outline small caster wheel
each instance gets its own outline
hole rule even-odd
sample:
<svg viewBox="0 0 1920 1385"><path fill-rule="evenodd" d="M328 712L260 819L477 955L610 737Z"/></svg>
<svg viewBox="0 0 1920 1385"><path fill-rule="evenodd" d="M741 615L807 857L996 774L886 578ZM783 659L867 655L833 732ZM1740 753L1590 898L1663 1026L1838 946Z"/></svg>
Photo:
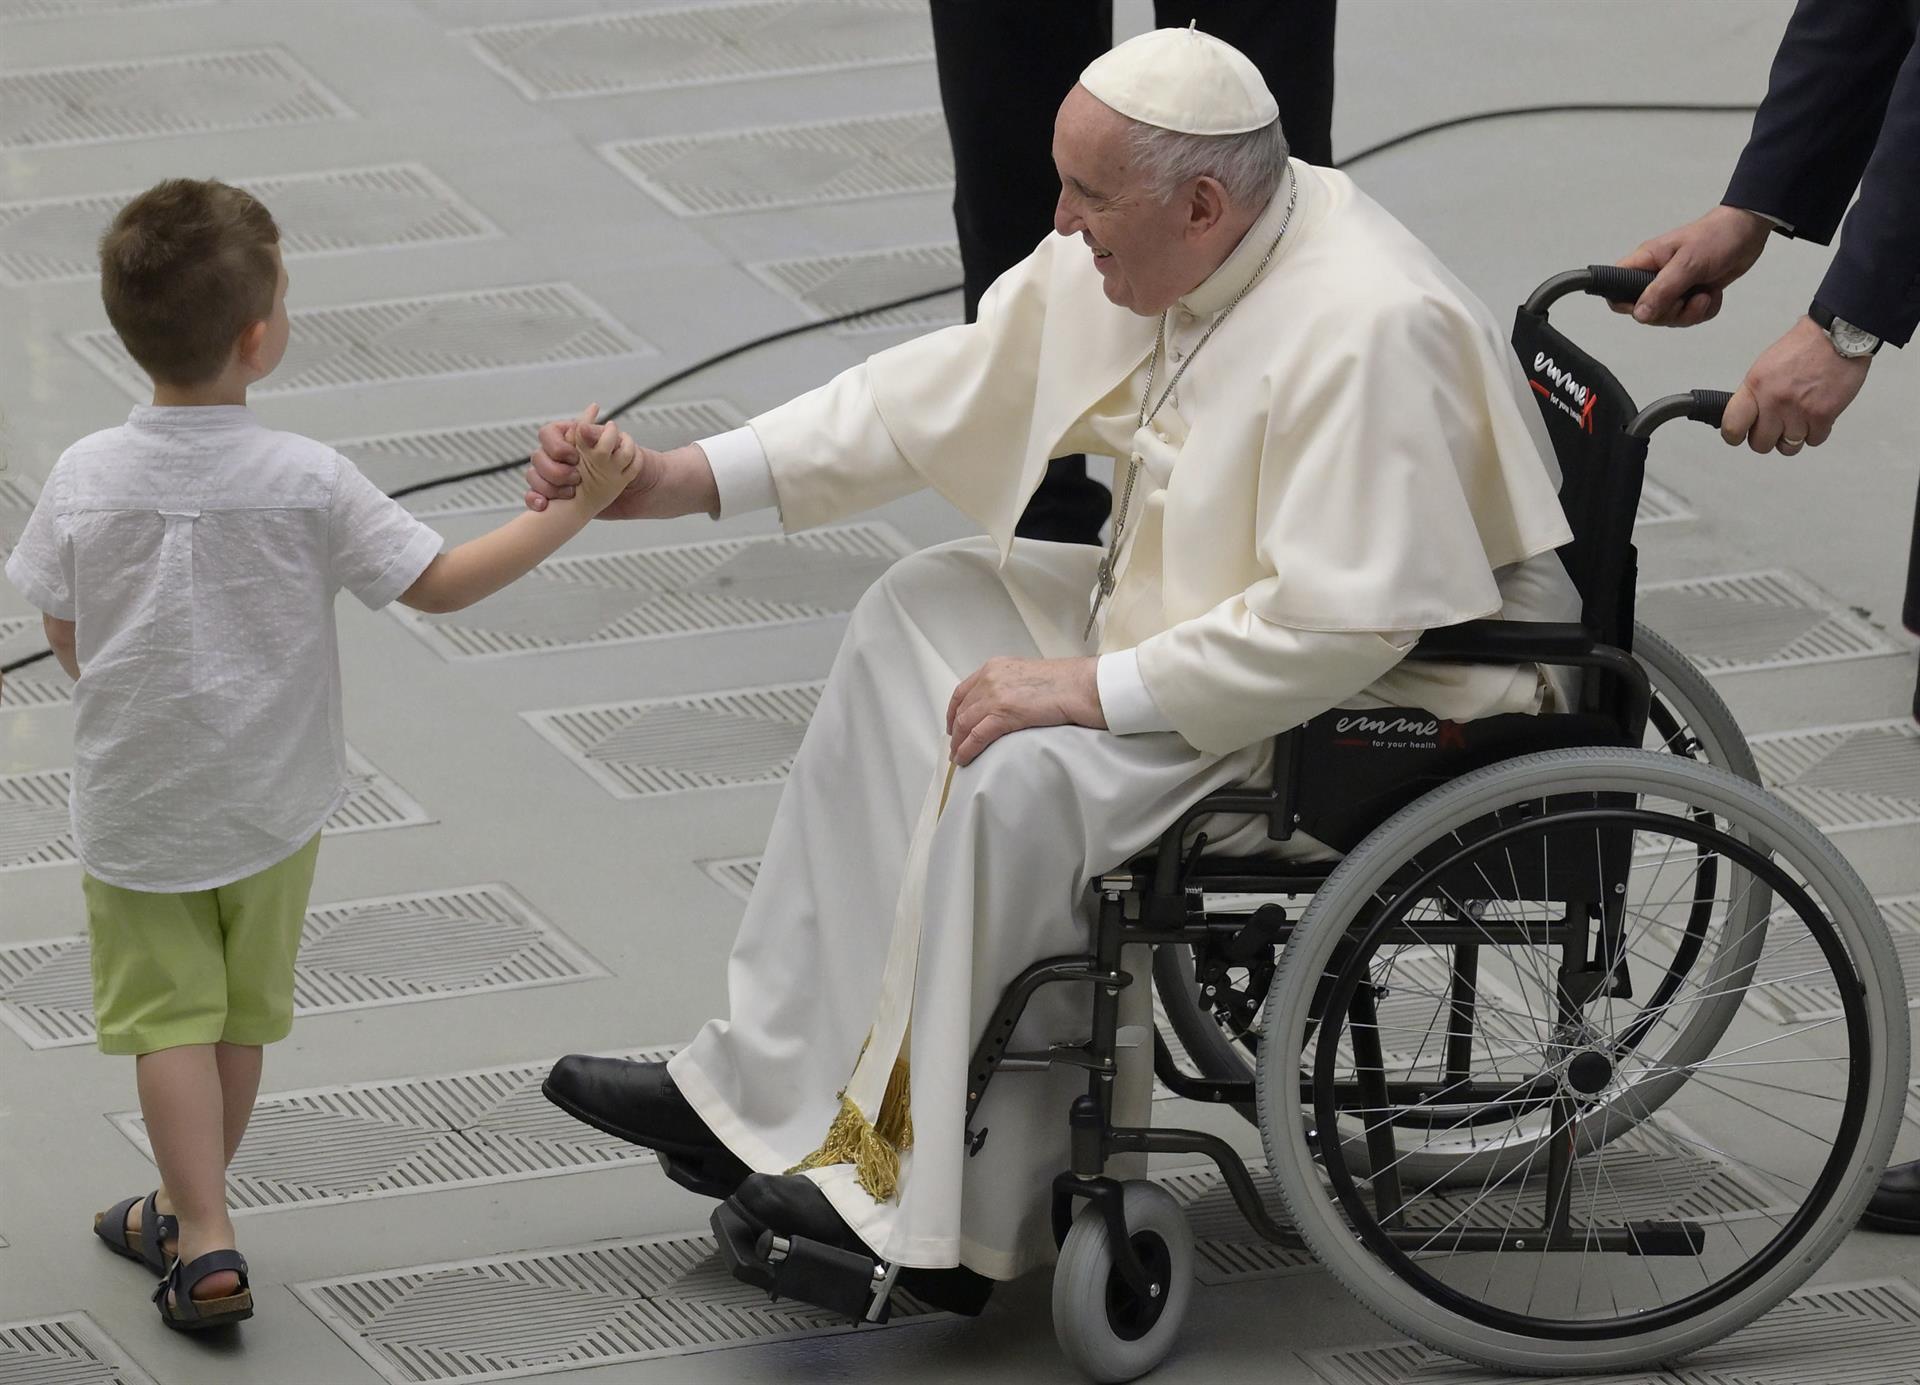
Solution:
<svg viewBox="0 0 1920 1385"><path fill-rule="evenodd" d="M1152 1283L1150 1296L1142 1300L1127 1285L1115 1265L1106 1220L1093 1203L1083 1203L1064 1242L1053 1279L1051 1309L1057 1341L1068 1360L1091 1379L1104 1385L1131 1380L1158 1366L1179 1334L1191 1295L1194 1270L1193 1234L1174 1197L1157 1185L1136 1180L1124 1185L1124 1217L1131 1242Z"/></svg>

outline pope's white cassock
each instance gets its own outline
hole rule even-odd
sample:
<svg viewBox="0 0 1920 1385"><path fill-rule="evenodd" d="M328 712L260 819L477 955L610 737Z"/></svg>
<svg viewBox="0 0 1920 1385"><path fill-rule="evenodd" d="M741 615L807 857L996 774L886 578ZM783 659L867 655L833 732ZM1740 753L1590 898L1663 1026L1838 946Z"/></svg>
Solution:
<svg viewBox="0 0 1920 1385"><path fill-rule="evenodd" d="M1264 214L1220 268L1169 312L1155 396L1239 290L1252 285L1147 429L1135 430L1159 322L1111 304L1085 245L1052 235L985 295L977 319L892 348L706 446L727 514L775 503L789 532L836 520L931 486L987 532L903 559L857 607L784 792L728 971L730 1017L710 1022L670 1064L670 1075L722 1141L755 1170L781 1173L815 1156L811 1176L876 1254L910 1266L965 1266L1008 1279L1050 1259L1048 1184L1068 1165L1066 1109L1086 1080L1077 1068L996 1078L973 1121L977 1154L964 1141L968 1064L982 1024L1010 980L1038 958L1085 950L1093 910L1087 882L1144 848L1196 796L1257 774L1275 734L1333 706L1417 705L1454 719L1537 709L1554 693L1536 668L1455 669L1399 662L1421 631L1479 617L1574 620L1579 601L1552 550L1568 540L1543 429L1499 324L1432 254L1344 175L1295 161ZM956 685L992 656L1058 657L1094 654L1107 729L1033 728L1006 736L954 775L943 811L947 705ZM1083 636L1100 553L1011 537L1049 457L1078 452L1141 459L1116 588L1091 639ZM1078 984L1041 991L1014 1038L1017 1049L1086 1039L1090 995ZM1125 1113L1146 1110L1144 1049L1134 1051ZM1243 827L1232 847L1271 849L1257 828ZM1140 973L1127 1004L1143 1018L1149 979ZM1293 193L1292 221L1258 280Z"/></svg>

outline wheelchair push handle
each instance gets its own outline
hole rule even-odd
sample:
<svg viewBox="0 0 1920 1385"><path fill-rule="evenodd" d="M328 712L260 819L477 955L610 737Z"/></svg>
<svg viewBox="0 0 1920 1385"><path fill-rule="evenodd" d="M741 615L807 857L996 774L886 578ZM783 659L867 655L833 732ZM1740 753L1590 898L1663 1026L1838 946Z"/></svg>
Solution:
<svg viewBox="0 0 1920 1385"><path fill-rule="evenodd" d="M1611 265L1589 265L1584 268L1564 271L1551 277L1539 285L1528 299L1525 306L1528 312L1544 316L1551 304L1563 297L1577 292L1604 298L1615 304L1634 303L1656 277L1654 272Z"/></svg>
<svg viewBox="0 0 1920 1385"><path fill-rule="evenodd" d="M1632 437L1645 438L1664 423L1683 417L1719 429L1732 394L1726 391L1696 389L1686 393L1666 396L1646 406L1627 425L1626 432Z"/></svg>

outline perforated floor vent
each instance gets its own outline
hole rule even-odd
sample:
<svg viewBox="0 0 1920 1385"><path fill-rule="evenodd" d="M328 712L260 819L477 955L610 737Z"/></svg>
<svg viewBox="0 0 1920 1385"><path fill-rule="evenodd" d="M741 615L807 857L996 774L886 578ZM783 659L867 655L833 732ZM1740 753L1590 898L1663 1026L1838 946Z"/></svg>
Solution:
<svg viewBox="0 0 1920 1385"><path fill-rule="evenodd" d="M423 166L403 164L237 181L269 206L281 231L281 247L287 258L425 245L495 236L501 231ZM80 198L44 199L0 204L0 283L22 284L68 279L88 279L99 273L94 244L115 213L138 189Z"/></svg>
<svg viewBox="0 0 1920 1385"><path fill-rule="evenodd" d="M352 116L353 112L283 51L267 48L0 73L0 149L113 143L130 139L277 126Z"/></svg>
<svg viewBox="0 0 1920 1385"><path fill-rule="evenodd" d="M295 971L295 1014L304 1015L368 1008L470 994L499 992L605 976L607 972L503 884L338 902L308 910ZM77 936L0 946L0 1020L36 1049L88 1043L95 1037L87 938Z"/></svg>
<svg viewBox="0 0 1920 1385"><path fill-rule="evenodd" d="M963 273L957 245L939 244L770 262L748 266L757 276L819 318L839 316L868 304L885 302L961 282ZM881 313L867 314L832 329L839 335L852 335L884 330L925 330L962 321L963 297L958 292Z"/></svg>
<svg viewBox="0 0 1920 1385"><path fill-rule="evenodd" d="M475 51L530 100L581 97L929 60L932 56L931 28L918 0L788 0L784 3L731 4L530 23L491 25L468 32Z"/></svg>
<svg viewBox="0 0 1920 1385"><path fill-rule="evenodd" d="M623 141L601 146L602 155L680 216L700 216L802 206L940 190L951 186L953 174L948 134L940 111L733 131L718 134Z"/></svg>
<svg viewBox="0 0 1920 1385"><path fill-rule="evenodd" d="M844 1319L790 1300L770 1302L765 1292L735 1281L717 1257L710 1235L670 1235L441 1264L293 1285L294 1294L386 1380L401 1385L419 1382L496 1380L855 1331ZM892 1323L930 1319L930 1311L909 1299L897 1302Z"/></svg>
<svg viewBox="0 0 1920 1385"><path fill-rule="evenodd" d="M698 863L705 874L717 884L743 901L749 898L758 875L761 857L738 857L703 861Z"/></svg>
<svg viewBox="0 0 1920 1385"><path fill-rule="evenodd" d="M446 659L470 659L639 641L710 631L769 627L846 614L880 575L912 546L888 527L871 524L812 530L797 535L725 540L551 559L527 577L462 613L428 617L396 605L395 617Z"/></svg>
<svg viewBox="0 0 1920 1385"><path fill-rule="evenodd" d="M1636 597L1636 618L1680 646L1698 666L1709 673L1728 673L1820 663L1896 652L1896 646L1874 627L1795 573L1776 570L1642 585Z"/></svg>
<svg viewBox="0 0 1920 1385"><path fill-rule="evenodd" d="M638 339L570 284L548 283L293 311L291 341L282 367L253 389L259 395L281 395L333 388L462 376L491 371L652 354L654 349ZM110 329L79 334L69 340L82 355L138 398L150 394L151 386Z"/></svg>
<svg viewBox="0 0 1920 1385"><path fill-rule="evenodd" d="M1889 1279L1860 1284L1820 1286L1799 1291L1754 1323L1720 1343L1689 1356L1676 1367L1581 1378L1591 1385L1810 1385L1814 1382L1845 1381L1849 1385L1912 1385L1915 1361L1920 1361L1920 1291L1905 1280ZM1507 1385L1517 1377L1466 1364L1407 1341L1383 1346L1302 1353L1306 1361L1327 1385Z"/></svg>
<svg viewBox="0 0 1920 1385"><path fill-rule="evenodd" d="M1636 512L1636 528L1691 522L1696 516L1686 499L1649 478L1644 480Z"/></svg>
<svg viewBox="0 0 1920 1385"><path fill-rule="evenodd" d="M0 1385L155 1385L153 1378L140 1367L82 1311L57 1316L0 1324Z"/></svg>
<svg viewBox="0 0 1920 1385"><path fill-rule="evenodd" d="M812 682L725 691L700 695L521 713L531 726L617 799L709 788L772 784L784 781L824 684Z"/></svg>
<svg viewBox="0 0 1920 1385"><path fill-rule="evenodd" d="M1909 718L1755 735L1749 740L1764 781L1826 831L1834 831L1920 824L1920 728Z"/></svg>
<svg viewBox="0 0 1920 1385"><path fill-rule="evenodd" d="M549 420L545 417L349 438L332 443L384 490L394 491L407 484L526 456L534 449L539 428ZM733 403L718 399L698 399L640 406L622 417L619 426L651 448L666 450L741 426L746 417ZM493 511L518 511L522 506L525 487L521 469L420 492L403 501L415 514L426 518Z"/></svg>
<svg viewBox="0 0 1920 1385"><path fill-rule="evenodd" d="M1817 942L1798 925L1797 918L1790 926L1768 936L1792 939L1765 947L1754 971L1754 984L1747 990L1747 1002L1758 1012L1779 1025L1799 1026L1843 1014L1840 992L1831 982L1831 971L1822 964ZM1878 899L1904 976L1920 976L1920 894ZM1920 995L1910 995L1909 1008L1920 1008Z"/></svg>
<svg viewBox="0 0 1920 1385"><path fill-rule="evenodd" d="M78 862L68 809L71 770L63 769L0 776L0 872ZM348 747L349 797L323 827L327 835L424 824L431 821L423 808L356 751Z"/></svg>
<svg viewBox="0 0 1920 1385"><path fill-rule="evenodd" d="M609 1165L654 1163L653 1152L593 1130L564 1113L540 1094L552 1060L444 1075L352 1084L262 1095L256 1103L246 1143L228 1175L229 1203L239 1212L355 1201L572 1173ZM137 1111L112 1115L113 1124L151 1158L145 1125ZM674 1050L660 1047L620 1055L642 1061L664 1061Z"/></svg>
<svg viewBox="0 0 1920 1385"><path fill-rule="evenodd" d="M1210 1166L1199 1170L1155 1174L1151 1180L1166 1188L1180 1203L1193 1230L1198 1261L1196 1276L1202 1284L1219 1285L1317 1270L1319 1265L1308 1252L1277 1246L1257 1235L1238 1209L1218 1168ZM1263 1204L1276 1221L1286 1225L1277 1183L1262 1163L1252 1163L1248 1169Z"/></svg>
<svg viewBox="0 0 1920 1385"><path fill-rule="evenodd" d="M0 475L0 561L10 554L12 547L23 530L35 505L35 494L16 478Z"/></svg>
<svg viewBox="0 0 1920 1385"><path fill-rule="evenodd" d="M72 683L53 659L45 660L7 675L0 687L0 713L30 707L61 705L71 700ZM0 617L0 665L44 650L46 646L40 619L36 617Z"/></svg>

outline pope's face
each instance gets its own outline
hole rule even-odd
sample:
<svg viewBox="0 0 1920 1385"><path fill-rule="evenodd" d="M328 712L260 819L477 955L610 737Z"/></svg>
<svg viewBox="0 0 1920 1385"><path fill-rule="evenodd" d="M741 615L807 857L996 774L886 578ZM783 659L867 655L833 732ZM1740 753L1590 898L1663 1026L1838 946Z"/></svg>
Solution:
<svg viewBox="0 0 1920 1385"><path fill-rule="evenodd" d="M1138 173L1130 145L1130 122L1076 84L1063 103L1056 121L1052 152L1062 187L1053 222L1056 233L1079 238L1093 257L1109 300L1144 316L1156 316L1203 281L1214 265L1208 262L1212 237L1196 236L1188 198L1162 199Z"/></svg>

